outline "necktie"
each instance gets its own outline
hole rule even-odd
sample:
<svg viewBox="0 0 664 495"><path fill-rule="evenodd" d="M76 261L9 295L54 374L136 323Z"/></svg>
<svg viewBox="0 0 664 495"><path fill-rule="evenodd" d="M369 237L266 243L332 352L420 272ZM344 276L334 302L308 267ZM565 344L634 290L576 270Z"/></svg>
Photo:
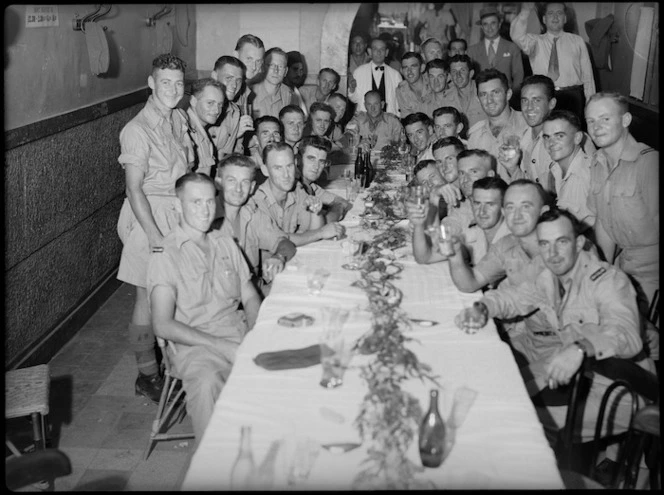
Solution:
<svg viewBox="0 0 664 495"><path fill-rule="evenodd" d="M553 166L555 162L551 162L548 168L548 172L547 177L546 184L544 184L544 188L553 196L555 197L557 192L555 184L555 177L552 171Z"/></svg>
<svg viewBox="0 0 664 495"><path fill-rule="evenodd" d="M554 38L553 43L552 49L549 62L548 71L548 76L555 82L559 77L559 62L557 50L557 46L558 38Z"/></svg>
<svg viewBox="0 0 664 495"><path fill-rule="evenodd" d="M489 45L488 56L489 65L490 67L494 67L495 58L496 54L494 47L494 42L490 41Z"/></svg>
<svg viewBox="0 0 664 495"><path fill-rule="evenodd" d="M558 288L561 301L564 297L566 292L563 284L562 281L558 280Z"/></svg>

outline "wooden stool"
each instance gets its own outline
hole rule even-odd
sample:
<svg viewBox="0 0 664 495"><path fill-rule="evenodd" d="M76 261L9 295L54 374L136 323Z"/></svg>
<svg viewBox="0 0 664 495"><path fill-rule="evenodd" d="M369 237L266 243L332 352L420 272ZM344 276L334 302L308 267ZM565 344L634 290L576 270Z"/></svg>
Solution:
<svg viewBox="0 0 664 495"><path fill-rule="evenodd" d="M50 379L49 368L47 364L37 366L8 371L5 375L5 418L9 419L27 416L31 416L33 429L33 437L36 449L46 449L46 436L44 418L49 412L49 399ZM6 437L6 442L10 442Z"/></svg>

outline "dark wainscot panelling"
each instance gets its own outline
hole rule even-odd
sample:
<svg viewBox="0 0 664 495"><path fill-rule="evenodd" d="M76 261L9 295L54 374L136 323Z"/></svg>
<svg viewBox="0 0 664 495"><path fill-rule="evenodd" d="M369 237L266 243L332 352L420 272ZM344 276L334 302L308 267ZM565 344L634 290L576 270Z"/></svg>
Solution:
<svg viewBox="0 0 664 495"><path fill-rule="evenodd" d="M71 338L94 310L90 305L102 303L101 294L109 295L118 284L110 274L117 268L122 246L116 232L116 223L124 195L124 173L117 160L120 152L118 136L121 128L142 108L148 93L143 91L23 128L6 132L5 175L5 369L46 362Z"/></svg>

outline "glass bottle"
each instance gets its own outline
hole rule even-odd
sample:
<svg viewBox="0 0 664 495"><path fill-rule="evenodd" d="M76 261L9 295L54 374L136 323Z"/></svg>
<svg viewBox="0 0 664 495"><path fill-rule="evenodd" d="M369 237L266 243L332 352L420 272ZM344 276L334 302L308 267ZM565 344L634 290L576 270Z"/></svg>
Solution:
<svg viewBox="0 0 664 495"><path fill-rule="evenodd" d="M363 154L362 150L360 146L362 142L362 136L360 136L357 148L355 164L354 171L354 178L356 179L363 174Z"/></svg>
<svg viewBox="0 0 664 495"><path fill-rule="evenodd" d="M249 488L255 473L255 466L251 444L251 426L241 426L241 439L239 452L231 472L231 488L234 490L241 490Z"/></svg>
<svg viewBox="0 0 664 495"><path fill-rule="evenodd" d="M368 150L365 154L364 163L364 178L365 182L364 187L367 188L369 187L374 177L375 173L374 167L371 162L370 152Z"/></svg>
<svg viewBox="0 0 664 495"><path fill-rule="evenodd" d="M430 406L421 423L419 431L419 448L420 456L423 466L428 467L438 467L442 462L443 458L446 430L444 422L438 410L438 390L432 389L430 392Z"/></svg>
<svg viewBox="0 0 664 495"><path fill-rule="evenodd" d="M276 440L271 443L270 447L257 471L255 478L255 485L258 490L267 490L272 487L274 480L275 465L278 453L282 445L281 440Z"/></svg>

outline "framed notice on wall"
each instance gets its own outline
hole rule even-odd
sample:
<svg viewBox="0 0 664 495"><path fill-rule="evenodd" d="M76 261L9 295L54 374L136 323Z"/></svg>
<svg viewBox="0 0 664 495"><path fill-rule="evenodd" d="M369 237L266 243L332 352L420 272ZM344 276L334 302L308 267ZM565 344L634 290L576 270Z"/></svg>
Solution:
<svg viewBox="0 0 664 495"><path fill-rule="evenodd" d="M59 26L58 7L53 5L26 5L25 24L25 28L48 27Z"/></svg>

